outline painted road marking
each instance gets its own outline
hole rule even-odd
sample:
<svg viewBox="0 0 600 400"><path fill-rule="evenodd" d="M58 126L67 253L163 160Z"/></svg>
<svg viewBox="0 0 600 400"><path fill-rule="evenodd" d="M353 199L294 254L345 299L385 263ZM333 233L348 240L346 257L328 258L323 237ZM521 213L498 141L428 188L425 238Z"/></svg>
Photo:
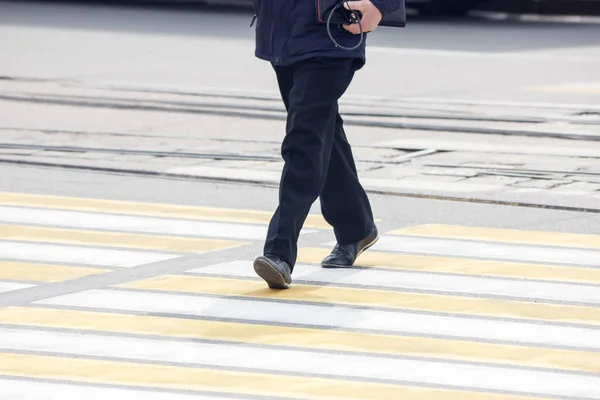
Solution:
<svg viewBox="0 0 600 400"><path fill-rule="evenodd" d="M3 381L51 385L50 392L77 396L66 390L88 382L92 394L114 389L116 397L137 396L142 388L202 391L203 398L225 394L314 399L459 399L512 399L518 396L600 398L600 267L598 236L529 232L425 224L385 234L375 248L393 253L366 252L359 261L371 268L326 271L316 265L331 249L301 249L293 287L286 291L272 291L252 272L251 261L238 260L191 270L184 275L166 275L120 284L110 289L94 289L38 300L33 307L0 308L0 371ZM0 252L0 279L13 280L8 285L36 282L61 282L113 267L100 254L112 254L119 267L141 265L139 256L180 257L156 253L194 253L231 248L245 244L231 239L262 240L272 213L252 214L242 210L215 209L213 220L208 208L120 202L0 193ZM9 386L20 400L34 393L17 384ZM125 385L107 390L92 385Z"/></svg>
<svg viewBox="0 0 600 400"><path fill-rule="evenodd" d="M600 251L593 250L549 247L541 248L512 244L465 241L424 237L408 236L389 236L383 235L372 248L377 251L386 251L410 253L422 255L435 255L472 258L491 259L524 262L551 263L555 264L576 265L588 267L600 267Z"/></svg>
<svg viewBox="0 0 600 400"><path fill-rule="evenodd" d="M10 279L35 282L43 282L50 283L66 281L83 277L104 273L111 270L92 268L86 268L69 266L16 262L12 262L0 261L0 279Z"/></svg>
<svg viewBox="0 0 600 400"><path fill-rule="evenodd" d="M451 225L433 224L422 225L404 228L390 232L390 234L453 239L484 241L549 246L558 246L593 249L600 249L600 235L595 235L575 234L571 233L549 232L526 230L505 229Z"/></svg>
<svg viewBox="0 0 600 400"><path fill-rule="evenodd" d="M283 373L295 376L318 374L324 377L350 380L359 379L373 382L384 380L398 385L408 381L414 384L441 385L448 387L517 392L544 395L600 398L600 377L566 373L512 368L506 367L449 363L425 360L411 360L370 355L326 354L289 349L277 349L221 343L206 343L135 337L129 337L73 332L36 331L16 328L0 328L0 348L7 352L22 352L117 359L127 362L142 361L222 369L245 370L256 370L268 373Z"/></svg>
<svg viewBox="0 0 600 400"><path fill-rule="evenodd" d="M212 277L165 275L116 285L121 288L175 292L247 297L251 298L311 302L420 311L440 313L462 314L495 317L540 320L564 323L600 325L600 308L593 307L550 304L541 304L528 302L420 293L402 292L380 290L297 284L290 290L280 291L273 291L267 288L262 281L216 278Z"/></svg>
<svg viewBox="0 0 600 400"><path fill-rule="evenodd" d="M129 268L151 263L170 260L179 257L176 255L127 250L105 249L43 244L33 243L21 243L4 241L0 241L0 258L14 260L47 262L69 264L77 264L97 266Z"/></svg>
<svg viewBox="0 0 600 400"><path fill-rule="evenodd" d="M213 238L240 239L251 240L261 240L266 238L267 227L248 224L239 224L171 219L84 212L54 210L0 206L0 221L7 223L21 224L44 225L58 227L115 231L165 235L209 236ZM304 230L303 234L315 232Z"/></svg>
<svg viewBox="0 0 600 400"><path fill-rule="evenodd" d="M200 253L235 248L247 243L223 240L144 235L109 232L100 232L29 226L7 225L0 225L0 239L31 242L43 242L90 246L97 246L178 252L187 252Z"/></svg>
<svg viewBox="0 0 600 400"><path fill-rule="evenodd" d="M444 359L478 363L501 364L561 369L600 374L600 359L597 354L579 351L506 345L487 343L415 337L293 327L262 325L181 318L174 318L139 315L42 308L14 307L0 310L0 323L6 326L41 327L119 333L217 341L324 350L341 351L410 357Z"/></svg>
<svg viewBox="0 0 600 400"><path fill-rule="evenodd" d="M61 210L84 211L163 217L240 223L268 225L274 211L264 211L231 209L207 207L122 201L98 199L69 197L16 193L0 192L0 205L6 205L54 209ZM308 228L330 228L329 224L319 215L309 215L304 226Z"/></svg>
<svg viewBox="0 0 600 400"><path fill-rule="evenodd" d="M88 290L80 292L38 301L35 304L100 309L218 319L222 321L235 320L254 323L317 327L327 329L366 330L375 333L383 333L438 337L452 339L471 340L540 346L561 347L570 347L587 350L600 350L600 338L597 327L577 326L566 326L530 321L517 321L453 316L411 312L363 309L339 305L305 304L235 298L223 298L196 294L190 295L118 290Z"/></svg>
<svg viewBox="0 0 600 400"><path fill-rule="evenodd" d="M389 269L446 274L485 276L505 278L530 279L592 284L600 284L600 269L594 268L584 268L511 262L444 257L427 256L377 252L369 250L360 256L355 264L357 267ZM319 264L332 250L327 248L299 248L298 262Z"/></svg>
<svg viewBox="0 0 600 400"><path fill-rule="evenodd" d="M532 400L532 397L458 391L420 387L412 387L389 384L318 378L230 371L174 366L57 357L23 354L0 353L0 374L14 376L113 384L137 387L148 387L268 396L290 397L310 399L335 399L396 400L401 397L421 400L458 399L468 398L474 400L484 399L511 400Z"/></svg>
<svg viewBox="0 0 600 400"><path fill-rule="evenodd" d="M4 282L0 281L0 293L4 293L22 289L29 288L34 286L36 285L18 283L12 282Z"/></svg>
<svg viewBox="0 0 600 400"><path fill-rule="evenodd" d="M390 271L371 269L344 269L338 270L324 269L319 266L301 264L297 264L294 270L294 281L321 285L352 285L359 288L374 289L416 290L430 292L455 293L490 296L501 296L526 300L543 300L553 302L563 301L585 303L592 305L600 305L600 285L596 286L575 285L562 283L495 279L476 277L456 276L414 272ZM240 260L193 269L187 272L202 275L221 276L237 278L256 278L254 271L248 267L252 262Z"/></svg>
<svg viewBox="0 0 600 400"><path fill-rule="evenodd" d="M43 400L104 400L108 399L115 400L132 400L136 399L153 400L225 400L222 396L215 396L196 394L184 394L169 392L156 392L126 389L122 389L103 387L97 387L89 385L73 385L56 383L52 383L18 379L19 380L4 379L0 379L0 386L4 395L13 400L40 400L40 393L43 393ZM227 396L227 400L247 400L247 398Z"/></svg>

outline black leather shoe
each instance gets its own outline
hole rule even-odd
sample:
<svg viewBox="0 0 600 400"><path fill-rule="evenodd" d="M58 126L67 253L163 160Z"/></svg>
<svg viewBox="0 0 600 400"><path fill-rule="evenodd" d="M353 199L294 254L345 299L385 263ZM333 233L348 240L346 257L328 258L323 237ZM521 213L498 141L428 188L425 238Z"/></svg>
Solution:
<svg viewBox="0 0 600 400"><path fill-rule="evenodd" d="M288 263L276 256L270 255L265 255L257 258L254 263L254 270L259 276L267 282L269 288L276 289L287 289L291 283L291 269Z"/></svg>
<svg viewBox="0 0 600 400"><path fill-rule="evenodd" d="M365 238L358 242L346 245L342 245L336 244L330 255L323 260L321 264L323 268L348 268L352 267L358 256L377 242L379 238L377 229L375 226L371 233Z"/></svg>

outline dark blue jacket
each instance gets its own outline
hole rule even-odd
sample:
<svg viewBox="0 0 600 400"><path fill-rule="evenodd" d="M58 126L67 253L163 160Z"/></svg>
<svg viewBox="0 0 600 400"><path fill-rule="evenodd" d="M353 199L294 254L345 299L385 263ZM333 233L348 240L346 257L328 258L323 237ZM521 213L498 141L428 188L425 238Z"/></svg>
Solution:
<svg viewBox="0 0 600 400"><path fill-rule="evenodd" d="M362 45L353 51L346 50L336 47L329 37L326 29L326 25L318 21L316 0L253 0L256 19L255 23L256 27L255 38L256 43L255 52L256 57L270 62L275 65L284 66L315 56L342 57L359 58L365 61L366 34ZM353 47L360 41L360 36L352 34L339 25L331 25L331 34L339 44L345 47ZM371 0L383 15L387 14L398 9L401 5L400 0Z"/></svg>

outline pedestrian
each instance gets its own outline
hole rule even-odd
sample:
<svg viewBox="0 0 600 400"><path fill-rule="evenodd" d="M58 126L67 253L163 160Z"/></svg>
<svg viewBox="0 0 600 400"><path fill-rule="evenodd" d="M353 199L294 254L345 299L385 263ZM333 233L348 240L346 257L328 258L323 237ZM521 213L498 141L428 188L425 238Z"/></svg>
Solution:
<svg viewBox="0 0 600 400"><path fill-rule="evenodd" d="M359 255L379 240L369 199L359 180L351 148L344 131L342 118L339 113L338 101L348 88L355 73L365 65L366 33L375 30L383 16L398 9L404 0L362 0L345 2L344 9L358 10L362 15L359 23L328 25L319 18L320 0L254 0L256 30L255 57L272 63L280 93L287 112L286 131L280 150L284 161L279 190L279 203L270 222L262 255L254 261L254 270L272 289L287 289L291 283L291 276L296 262L298 237L312 205L319 198L324 219L333 227L337 243L330 254L321 262L323 267L336 268L351 267ZM364 33L361 44L357 45L360 33Z"/></svg>

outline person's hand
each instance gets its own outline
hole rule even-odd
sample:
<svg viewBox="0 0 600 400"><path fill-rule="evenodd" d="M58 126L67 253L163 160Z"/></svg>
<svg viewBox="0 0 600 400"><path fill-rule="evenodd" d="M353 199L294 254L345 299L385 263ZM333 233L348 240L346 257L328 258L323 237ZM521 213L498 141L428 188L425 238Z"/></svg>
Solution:
<svg viewBox="0 0 600 400"><path fill-rule="evenodd" d="M382 15L381 13L370 0L360 0L356 1L344 2L344 7L349 10L356 10L362 12L361 25L364 33L370 32L376 29L382 19ZM354 34L360 34L360 29L358 23L355 24L343 25L344 29Z"/></svg>

